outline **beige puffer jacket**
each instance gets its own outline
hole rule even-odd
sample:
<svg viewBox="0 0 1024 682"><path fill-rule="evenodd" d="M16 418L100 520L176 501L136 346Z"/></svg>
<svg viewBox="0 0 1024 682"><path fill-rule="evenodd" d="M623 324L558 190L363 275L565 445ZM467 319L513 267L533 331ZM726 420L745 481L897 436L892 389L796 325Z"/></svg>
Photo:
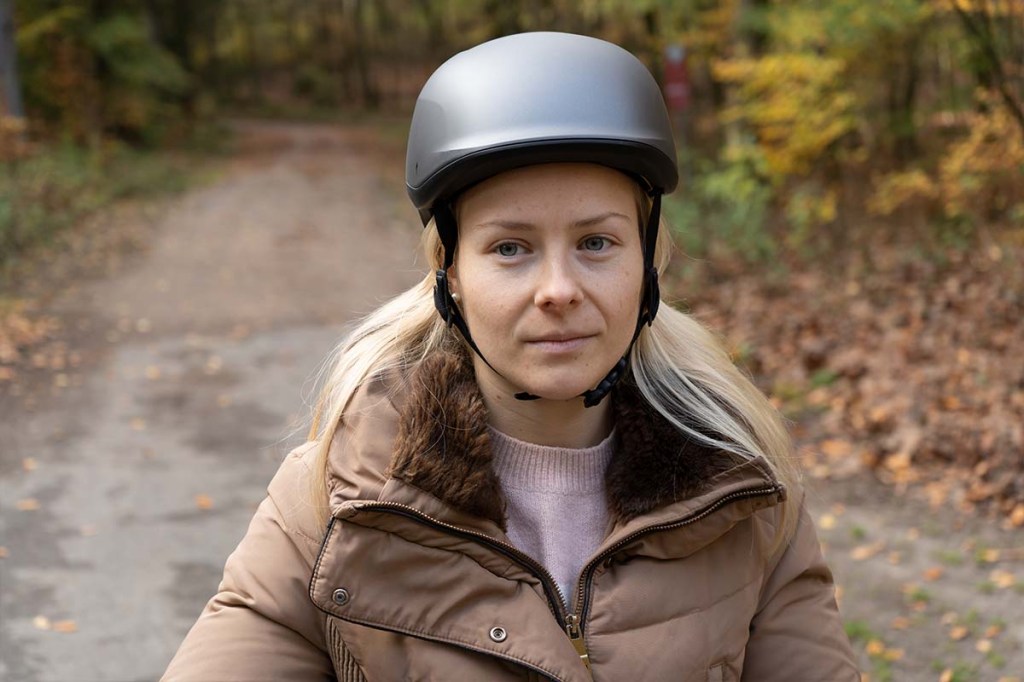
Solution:
<svg viewBox="0 0 1024 682"><path fill-rule="evenodd" d="M800 515L792 541L769 554L786 494L762 460L740 461L684 440L624 384L615 393L617 448L606 478L614 524L597 554L589 562L573 595L562 595L544 568L512 546L505 535L501 489L491 469L485 409L466 361L438 354L407 380L375 381L362 389L331 446L328 474L332 517L325 532L310 502L313 443L297 448L283 463L240 545L228 560L219 593L209 602L164 675L167 681L286 680L617 680L852 682L860 679L835 603L831 575L822 558L811 521L799 500L791 506Z"/></svg>

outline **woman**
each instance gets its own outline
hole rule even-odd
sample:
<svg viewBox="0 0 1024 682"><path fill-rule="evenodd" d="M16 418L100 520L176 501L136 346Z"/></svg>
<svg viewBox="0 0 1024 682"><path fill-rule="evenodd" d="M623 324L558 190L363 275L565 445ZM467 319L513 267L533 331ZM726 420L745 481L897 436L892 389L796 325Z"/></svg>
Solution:
<svg viewBox="0 0 1024 682"><path fill-rule="evenodd" d="M677 185L674 143L659 90L647 70L630 54L604 41L568 34L536 33L496 39L451 58L425 84L413 116L407 163L407 188L426 225L426 249L437 272L368 317L341 348L317 409L310 442L287 457L237 551L228 559L223 582L174 658L164 679L517 680L859 680L835 604L833 585L804 505L781 419L705 330L681 312L659 305L658 272L665 267L670 243L660 224L660 196Z"/></svg>

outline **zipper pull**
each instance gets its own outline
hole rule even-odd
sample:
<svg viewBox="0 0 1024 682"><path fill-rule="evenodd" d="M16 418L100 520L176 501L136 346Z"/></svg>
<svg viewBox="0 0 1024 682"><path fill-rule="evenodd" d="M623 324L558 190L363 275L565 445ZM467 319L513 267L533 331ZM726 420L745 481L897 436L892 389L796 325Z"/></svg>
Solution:
<svg viewBox="0 0 1024 682"><path fill-rule="evenodd" d="M591 668L589 658L579 624L579 617L575 614L569 614L566 618L566 631L570 640L587 670L590 674Z"/></svg>

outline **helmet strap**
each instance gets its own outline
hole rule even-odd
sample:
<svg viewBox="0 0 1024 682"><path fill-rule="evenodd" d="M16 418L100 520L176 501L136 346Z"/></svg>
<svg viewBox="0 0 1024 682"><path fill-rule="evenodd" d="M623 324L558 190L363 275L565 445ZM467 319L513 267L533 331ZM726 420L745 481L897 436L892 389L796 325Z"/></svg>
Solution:
<svg viewBox="0 0 1024 682"><path fill-rule="evenodd" d="M644 283L640 309L634 333L626 352L595 388L582 393L585 408L599 405L625 373L632 349L644 326L652 324L660 303L660 293L657 269L654 265L654 254L657 241L661 208L661 192L656 190L652 194L652 206L644 233L643 255ZM448 202L438 202L434 207L435 225L442 243L443 251L443 266L435 273L434 302L437 310L447 326L456 328L470 347L493 372L502 376L484 356L472 338L467 324L451 294L448 279L448 270L453 265L458 235L457 222ZM540 397L523 391L514 395L517 400L535 400Z"/></svg>
<svg viewBox="0 0 1024 682"><path fill-rule="evenodd" d="M630 354L644 326L650 326L656 316L660 302L660 291L657 269L654 264L654 257L660 221L662 193L656 190L652 192L652 205L644 233L643 257L644 283L640 309L634 333L626 352L595 388L582 393L585 408L598 405L611 391L614 386L623 376L627 368Z"/></svg>

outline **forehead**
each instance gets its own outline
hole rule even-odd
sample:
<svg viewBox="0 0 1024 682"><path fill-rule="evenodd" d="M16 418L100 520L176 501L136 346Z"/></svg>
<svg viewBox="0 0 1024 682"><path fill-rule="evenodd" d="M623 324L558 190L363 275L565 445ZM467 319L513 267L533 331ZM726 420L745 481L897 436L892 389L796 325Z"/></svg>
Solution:
<svg viewBox="0 0 1024 682"><path fill-rule="evenodd" d="M530 166L505 172L483 181L466 191L458 200L456 208L460 223L464 220L472 222L497 218L531 220L568 215L613 211L635 216L640 188L630 177L616 170L595 164L573 163L558 163Z"/></svg>

